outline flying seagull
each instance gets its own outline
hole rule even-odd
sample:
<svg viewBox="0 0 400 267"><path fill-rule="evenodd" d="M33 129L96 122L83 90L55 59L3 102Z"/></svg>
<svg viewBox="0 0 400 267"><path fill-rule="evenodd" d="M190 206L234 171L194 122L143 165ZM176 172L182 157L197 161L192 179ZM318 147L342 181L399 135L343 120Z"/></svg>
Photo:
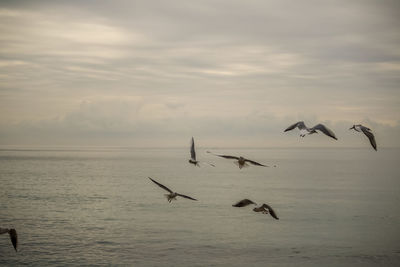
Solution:
<svg viewBox="0 0 400 267"><path fill-rule="evenodd" d="M310 135L316 133L318 133L317 130L321 131L321 132L330 137L336 140L337 140L337 138L333 132L333 131L328 128L324 125L322 124L318 124L311 128L309 128L305 125L303 121L300 121L290 126L286 129L283 131L285 132L298 128L300 131L300 136L303 137L307 134Z"/></svg>
<svg viewBox="0 0 400 267"><path fill-rule="evenodd" d="M369 128L364 126L360 124L356 125L353 125L349 130L353 129L358 132L363 132L368 138L370 142L370 143L375 150L377 150L377 147L374 135L373 134Z"/></svg>
<svg viewBox="0 0 400 267"><path fill-rule="evenodd" d="M196 158L196 155L194 142L194 138L192 136L191 143L191 150L190 148L191 158L189 159L189 163L196 165L194 166L199 166L198 162Z"/></svg>
<svg viewBox="0 0 400 267"><path fill-rule="evenodd" d="M196 153L195 148L194 139L192 136L191 142L191 146L190 150L191 158L189 159L189 163L194 165L195 166L201 167L200 166L199 162L196 158ZM211 165L211 166L215 167L215 165L207 162L207 164Z"/></svg>
<svg viewBox="0 0 400 267"><path fill-rule="evenodd" d="M174 192L167 187L161 184L149 177L148 177L150 180L165 190L169 192L169 194L165 194L165 195L167 198L168 202L171 202L172 200L176 200L177 195L178 196L189 199L197 201L198 200L191 197L181 194Z"/></svg>
<svg viewBox="0 0 400 267"><path fill-rule="evenodd" d="M16 251L17 251L17 247L18 243L17 233L15 229L1 228L0 229L0 234L3 234L8 233L10 237L10 239L12 243L15 250Z"/></svg>
<svg viewBox="0 0 400 267"><path fill-rule="evenodd" d="M238 160L234 162L240 167L238 168L242 169L244 167L250 166L246 163L249 163L257 166L270 167L262 164L252 160L247 159L241 156L240 157L227 155L222 155L214 154L209 151L207 151L207 153L211 153L213 155L221 157L228 159L231 159Z"/></svg>
<svg viewBox="0 0 400 267"><path fill-rule="evenodd" d="M260 206L253 209L254 212L260 212L264 214L269 214L274 218L278 220L279 220L278 216L277 215L273 209L269 205L264 203ZM236 207L243 207L247 206L251 204L257 205L256 203L248 199L244 199L240 201L233 205L231 206Z"/></svg>

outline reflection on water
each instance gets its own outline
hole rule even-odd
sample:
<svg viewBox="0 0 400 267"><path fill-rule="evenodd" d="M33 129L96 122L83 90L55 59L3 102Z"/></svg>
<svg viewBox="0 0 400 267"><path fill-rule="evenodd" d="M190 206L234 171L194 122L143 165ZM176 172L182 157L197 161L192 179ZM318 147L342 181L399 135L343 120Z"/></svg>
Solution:
<svg viewBox="0 0 400 267"><path fill-rule="evenodd" d="M241 155L270 165L277 164L276 168L251 167L240 170L232 161L212 156L201 149L197 150L198 157L215 164L215 168L205 165L198 168L188 163L189 149L115 149L111 150L4 150L0 151L0 226L17 228L19 238L19 253L15 253L7 236L0 236L0 265L124 265L147 266L266 266L298 266L366 266L370 265L395 266L400 264L400 215L399 149L382 149L377 152L367 149L247 149L215 151L233 155ZM270 204L277 211L280 221L275 220L269 216L253 212L250 207L234 208L230 206L244 197ZM149 180L148 175L178 192L197 198L197 202L181 198L169 204L163 195L164 191Z"/></svg>

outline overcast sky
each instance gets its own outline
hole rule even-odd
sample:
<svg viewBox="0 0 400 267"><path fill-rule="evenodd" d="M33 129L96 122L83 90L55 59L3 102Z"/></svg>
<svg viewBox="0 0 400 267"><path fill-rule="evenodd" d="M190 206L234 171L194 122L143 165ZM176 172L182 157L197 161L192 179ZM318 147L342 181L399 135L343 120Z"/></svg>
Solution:
<svg viewBox="0 0 400 267"><path fill-rule="evenodd" d="M215 1L69 1L1 1L0 6L0 145L162 146L187 146L192 135L201 147L226 147L233 146L254 147L289 146L370 146L365 136L347 130L354 124L361 123L371 128L377 137L378 146L400 147L400 1L388 1L382 0L336 1ZM310 127L322 121L338 135L338 141L317 134L300 140L297 132L282 133L285 127L301 119Z"/></svg>

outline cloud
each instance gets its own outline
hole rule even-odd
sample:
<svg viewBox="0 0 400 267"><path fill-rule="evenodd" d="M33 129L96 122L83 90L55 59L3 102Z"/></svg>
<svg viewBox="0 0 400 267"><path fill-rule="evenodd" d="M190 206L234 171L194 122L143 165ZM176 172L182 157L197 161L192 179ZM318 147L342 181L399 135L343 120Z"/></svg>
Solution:
<svg viewBox="0 0 400 267"><path fill-rule="evenodd" d="M175 100L155 101L144 98L139 97L127 99L102 99L95 101L82 101L78 109L60 117L56 116L50 119L3 124L0 131L0 145L81 145L85 146L94 145L112 146L167 147L185 146L189 137L194 136L201 140L202 146L215 147L306 147L324 146L333 147L365 147L366 140L362 134L352 133L348 129L353 125L353 121L320 121L316 118L304 118L306 123L310 127L317 123L321 122L329 126L339 138L337 142L321 134L300 138L297 131L282 133L286 127L300 119L292 117L279 117L263 112L242 114L241 116L213 117L206 115L188 116L180 109L186 109L185 105ZM377 138L379 146L390 147L400 145L396 138L400 132L400 122L393 126L365 119L362 123L372 128Z"/></svg>
<svg viewBox="0 0 400 267"><path fill-rule="evenodd" d="M294 120L325 121L334 126L345 119L346 123L375 122L378 129L396 129L400 118L400 68L398 3L394 1L379 3L372 1L353 2L339 1L322 3L310 0L299 3L291 1L206 1L196 2L168 1L122 1L99 1L10 1L0 3L0 125L4 125L3 137L11 138L10 131L25 137L24 131L52 133L54 143L70 138L66 133L75 136L73 142L84 143L90 134L106 139L111 143L119 142L124 134L125 142L150 143L162 136L170 138L172 143L179 143L178 139L188 135L203 134L216 144L219 139L210 133L228 136L223 142L249 144L243 139L246 135L258 135L253 144L280 144L281 137L277 134L269 141L263 141L262 132L273 133L273 129L281 128ZM398 144L395 137L388 135L388 144Z"/></svg>

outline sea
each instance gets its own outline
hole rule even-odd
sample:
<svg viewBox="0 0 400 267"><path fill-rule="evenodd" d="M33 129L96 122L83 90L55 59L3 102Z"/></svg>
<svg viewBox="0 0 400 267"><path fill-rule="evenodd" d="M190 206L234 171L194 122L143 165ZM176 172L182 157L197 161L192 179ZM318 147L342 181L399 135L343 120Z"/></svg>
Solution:
<svg viewBox="0 0 400 267"><path fill-rule="evenodd" d="M18 252L15 252L7 235L0 235L0 266L264 266L400 266L400 148L380 148L377 152L370 148L268 148L263 149L241 148L197 148L199 167L189 164L189 148L94 148L8 148L0 150L0 227L15 228L18 234ZM267 214L253 212L253 206L238 208L231 205L246 197L259 204L268 203L280 217L278 221ZM243 156L271 167L251 166L241 169L231 160L218 157L205 152L209 150L216 154ZM169 203L164 195L166 191L152 182L148 176L174 191L198 199L198 201L180 198Z"/></svg>

